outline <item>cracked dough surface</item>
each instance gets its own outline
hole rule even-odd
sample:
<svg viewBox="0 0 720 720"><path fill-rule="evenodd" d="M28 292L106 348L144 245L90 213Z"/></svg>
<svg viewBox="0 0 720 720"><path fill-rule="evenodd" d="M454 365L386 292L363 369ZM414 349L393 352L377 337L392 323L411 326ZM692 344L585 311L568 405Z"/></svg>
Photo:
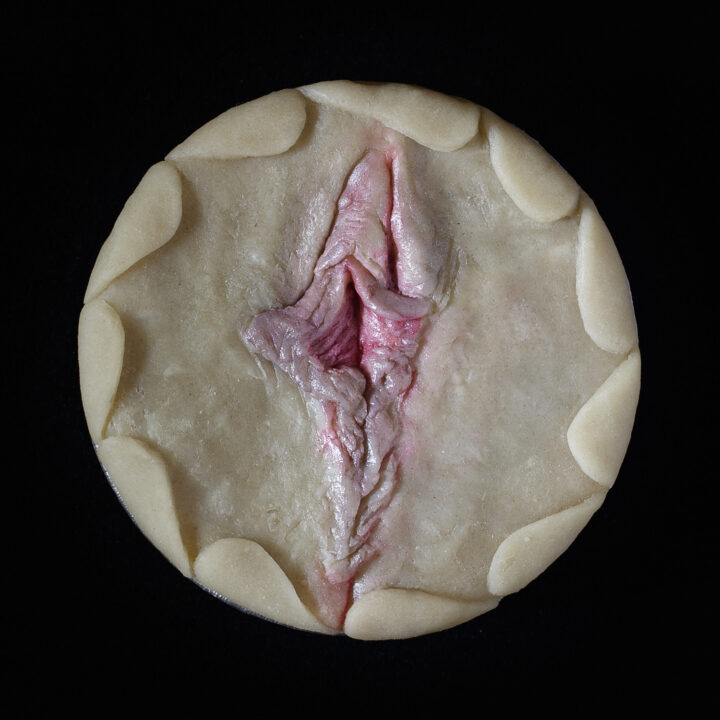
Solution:
<svg viewBox="0 0 720 720"><path fill-rule="evenodd" d="M263 616L303 629L370 639L410 637L452 626L493 608L501 596L521 589L566 549L600 504L615 478L627 446L639 390L639 356L631 300L622 264L596 208L558 164L522 132L478 106L417 88L337 82L278 92L224 114L201 129L148 172L119 218L93 270L79 328L81 386L91 435L111 481L141 529L180 570L224 597ZM401 460L395 492L371 538L377 553L354 575L351 596L339 626L328 622L323 608L337 601L323 577L322 557L330 551L333 508L327 494L328 460L319 449L317 413L291 378L245 345L240 332L258 313L295 304L311 282L350 173L385 126L398 133L417 195L432 223L434 242L449 244L454 258L449 293L427 324L414 363L414 386L402 403Z"/></svg>

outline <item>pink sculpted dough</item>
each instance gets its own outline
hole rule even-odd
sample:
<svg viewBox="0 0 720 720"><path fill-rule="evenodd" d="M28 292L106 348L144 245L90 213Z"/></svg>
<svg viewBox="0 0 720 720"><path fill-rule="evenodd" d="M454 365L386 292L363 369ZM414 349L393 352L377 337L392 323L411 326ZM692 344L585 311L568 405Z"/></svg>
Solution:
<svg viewBox="0 0 720 720"><path fill-rule="evenodd" d="M324 249L315 267L312 283L297 303L283 309L267 311L257 316L243 335L249 346L287 373L321 410L325 420L317 439L331 460L334 475L327 479L334 517L334 550L325 563L325 588L318 588L319 596L326 596L322 616L334 627L342 627L346 607L352 596L352 580L357 571L377 550L371 541L372 531L393 493L399 459L397 441L404 398L411 389L416 375L413 362L423 324L428 321L439 269L422 267L427 243L433 242L423 218L412 213L416 203L401 150L382 136L355 167L338 202L336 219Z"/></svg>

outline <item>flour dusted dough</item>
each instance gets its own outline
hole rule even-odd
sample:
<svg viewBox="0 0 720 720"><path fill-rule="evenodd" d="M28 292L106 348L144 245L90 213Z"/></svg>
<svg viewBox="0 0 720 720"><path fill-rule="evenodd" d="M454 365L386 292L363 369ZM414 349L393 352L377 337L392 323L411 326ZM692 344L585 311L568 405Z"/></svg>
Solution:
<svg viewBox="0 0 720 720"><path fill-rule="evenodd" d="M95 262L78 328L81 389L90 434L114 488L141 529L180 571L229 601L273 620L303 629L367 639L403 638L449 628L495 607L501 597L524 587L562 553L586 524L613 484L629 442L639 390L640 366L636 326L627 279L610 234L589 197L535 141L482 107L421 88L340 81L284 90L230 110L204 126L148 171L126 205ZM367 553L335 572L340 534L337 484L342 463L333 462L327 424L337 407L304 391L296 378L262 355L248 333L255 317L301 303L321 269L318 262L348 203L367 202L383 171L362 175L383 157L394 179L392 205L406 213L393 226L397 244L381 268L360 237L338 235L356 283L368 281L362 301L379 308L391 351L400 341L387 329L414 322L406 359L413 377L381 418L394 444L382 463L386 478L362 500L361 510L382 493L371 528L358 536ZM327 381L364 377L347 363L319 373ZM368 203L363 210L374 228L379 221ZM366 397L384 391L366 379Z"/></svg>

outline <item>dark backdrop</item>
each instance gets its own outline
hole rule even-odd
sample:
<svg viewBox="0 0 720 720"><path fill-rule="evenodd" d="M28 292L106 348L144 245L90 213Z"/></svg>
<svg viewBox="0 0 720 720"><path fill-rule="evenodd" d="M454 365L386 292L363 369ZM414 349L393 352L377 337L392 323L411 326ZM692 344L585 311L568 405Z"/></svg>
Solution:
<svg viewBox="0 0 720 720"><path fill-rule="evenodd" d="M711 194L703 196L703 166L711 166L716 124L707 104L717 92L708 69L712 53L702 32L703 18L653 16L652 20L578 9L538 20L515 10L502 13L481 9L476 18L445 7L393 16L381 8L343 13L305 9L295 17L273 7L256 16L219 7L81 10L69 7L29 9L7 19L3 51L5 164L3 178L6 311L11 332L4 350L7 424L5 516L5 682L30 709L42 701L75 708L90 702L97 711L136 701L138 687L168 710L173 699L211 711L216 698L241 714L256 697L263 712L296 708L341 712L430 708L433 701L450 713L459 699L471 702L464 712L511 711L530 704L577 713L580 700L626 708L630 702L669 707L705 698L715 636L709 584L715 570L711 490L717 479L711 426L697 414L717 401L714 350L702 338L718 329L712 318L696 320L713 303L710 255L717 238ZM265 622L225 605L180 576L135 529L102 475L85 427L77 381L76 328L84 290L97 253L125 201L146 170L195 129L227 108L277 89L337 78L413 83L485 105L538 139L594 199L617 243L633 289L644 366L642 395L629 453L608 499L570 549L535 582L488 614L449 631L405 641L370 643L311 635Z"/></svg>

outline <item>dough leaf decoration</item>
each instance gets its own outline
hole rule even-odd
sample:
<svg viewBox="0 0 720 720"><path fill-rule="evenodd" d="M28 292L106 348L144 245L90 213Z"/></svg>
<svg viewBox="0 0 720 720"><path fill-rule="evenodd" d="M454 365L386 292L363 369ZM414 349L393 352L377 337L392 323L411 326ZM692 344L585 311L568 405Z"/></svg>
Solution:
<svg viewBox="0 0 720 720"><path fill-rule="evenodd" d="M205 124L168 154L168 160L178 161L190 158L227 159L276 155L285 152L296 143L302 132L306 122L305 98L296 89L284 89L232 108Z"/></svg>
<svg viewBox="0 0 720 720"><path fill-rule="evenodd" d="M540 222L556 221L573 213L577 206L580 190L576 182L539 143L511 124L486 111L491 163L504 189L521 211L529 217Z"/></svg>
<svg viewBox="0 0 720 720"><path fill-rule="evenodd" d="M193 568L197 580L227 600L270 619L306 630L329 634L333 631L320 623L302 603L288 577L270 555L256 542L242 538L223 538L204 548L197 556Z"/></svg>
<svg viewBox="0 0 720 720"><path fill-rule="evenodd" d="M416 379L413 361L424 326L432 314L447 253L433 252L432 226L421 215L398 136L386 132L391 139L379 142L356 165L338 202L337 217L315 268L313 280L302 297L292 306L270 310L257 315L242 336L249 347L288 374L325 419L318 440L331 468L326 490L334 512L333 546L324 560L326 582L338 590L332 607L325 607L323 621L340 628L350 598L353 578L363 564L377 552L370 537L394 493L401 458L396 446L401 427L403 401ZM329 596L326 590L318 589L317 596Z"/></svg>
<svg viewBox="0 0 720 720"><path fill-rule="evenodd" d="M152 543L186 576L191 577L190 561L183 541L175 508L172 488L165 461L160 454L141 441L127 436L113 436L105 439L98 448L98 456L119 496L135 522Z"/></svg>
<svg viewBox="0 0 720 720"><path fill-rule="evenodd" d="M594 494L580 504L541 519L515 531L502 542L494 555L488 575L488 588L491 593L500 597L519 591L546 569L568 548L602 503L605 497L605 491Z"/></svg>
<svg viewBox="0 0 720 720"><path fill-rule="evenodd" d="M578 250L576 286L580 311L586 331L598 346L609 352L624 354L639 342L629 283L620 257L609 231L592 202L587 198L580 217L578 236Z"/></svg>
<svg viewBox="0 0 720 720"><path fill-rule="evenodd" d="M457 150L467 144L478 132L481 110L478 106L463 100L422 88L399 84L379 84L360 83L341 80L316 83L299 89L315 102L330 104L348 111L373 117L385 125L431 149L445 152Z"/></svg>
<svg viewBox="0 0 720 720"><path fill-rule="evenodd" d="M386 588L373 591L357 599L348 612L344 629L348 636L362 640L402 639L413 637L419 634L439 631L455 626L493 609L498 605L499 600L495 598L467 601L431 594L418 590L395 588Z"/></svg>
<svg viewBox="0 0 720 720"><path fill-rule="evenodd" d="M114 280L139 261L165 244L175 235L182 217L182 189L180 172L168 162L160 162L150 168L126 203L111 232L100 250L87 287L85 298L86 303L98 296Z"/></svg>
<svg viewBox="0 0 720 720"><path fill-rule="evenodd" d="M93 443L98 444L104 436L106 426L115 398L123 366L125 339L125 333L119 315L111 305L99 297L86 305L81 312L78 329L78 355L81 392L86 419Z"/></svg>
<svg viewBox="0 0 720 720"><path fill-rule="evenodd" d="M640 391L640 377L641 363L639 350L634 350L613 372L577 413L568 430L567 437L569 447L575 459L585 473L599 484L609 488L614 484L628 447Z"/></svg>

